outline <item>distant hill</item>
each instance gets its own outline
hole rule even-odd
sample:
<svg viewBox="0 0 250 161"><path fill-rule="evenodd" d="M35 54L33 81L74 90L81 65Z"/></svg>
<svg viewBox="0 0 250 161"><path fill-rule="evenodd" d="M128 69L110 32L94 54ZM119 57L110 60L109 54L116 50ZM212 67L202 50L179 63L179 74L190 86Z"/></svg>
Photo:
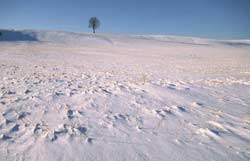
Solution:
<svg viewBox="0 0 250 161"><path fill-rule="evenodd" d="M175 43L173 44L200 45L218 45L241 46L250 46L250 40L220 40L200 38L190 37L177 36L161 35L122 35L108 34L104 34L96 33L98 34L86 33L80 33L60 31L56 31L34 30L14 30L2 29L0 31L2 34L0 37L0 41L32 41L53 42L60 43L89 44L93 44L91 43L97 44L126 45L130 45L149 44L160 43L164 45L166 43L170 44Z"/></svg>

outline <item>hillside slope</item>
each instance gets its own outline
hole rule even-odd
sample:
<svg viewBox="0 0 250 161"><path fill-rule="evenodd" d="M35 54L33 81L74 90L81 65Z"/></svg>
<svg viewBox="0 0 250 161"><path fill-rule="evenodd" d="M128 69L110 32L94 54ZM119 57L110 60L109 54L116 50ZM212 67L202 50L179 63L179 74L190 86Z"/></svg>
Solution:
<svg viewBox="0 0 250 161"><path fill-rule="evenodd" d="M96 34L94 35L90 33L78 33L59 31L49 31L43 30L45 31L31 30L8 30L0 30L1 34L0 41L37 41L44 42L63 43L92 44L92 43L96 44L100 43L101 44L125 44L130 45L134 44L157 43L172 43L192 45L219 45L240 46L250 46L250 40L218 40L201 38L187 37L178 36L158 35L123 35L101 34Z"/></svg>

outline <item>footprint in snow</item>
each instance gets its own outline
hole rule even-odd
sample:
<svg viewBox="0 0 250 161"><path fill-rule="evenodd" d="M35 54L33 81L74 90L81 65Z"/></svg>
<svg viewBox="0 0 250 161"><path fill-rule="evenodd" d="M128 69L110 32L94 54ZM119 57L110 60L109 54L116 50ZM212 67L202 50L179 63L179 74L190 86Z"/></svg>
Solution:
<svg viewBox="0 0 250 161"><path fill-rule="evenodd" d="M29 112L21 112L19 113L18 114L18 119L22 119L26 117L27 115L31 115L30 114Z"/></svg>
<svg viewBox="0 0 250 161"><path fill-rule="evenodd" d="M157 116L158 117L162 119L163 118L168 117L166 116L172 114L171 110L169 109L158 109L160 110L156 109L158 110L152 110L152 113L156 114Z"/></svg>
<svg viewBox="0 0 250 161"><path fill-rule="evenodd" d="M20 118L20 114L15 111L16 110L10 109L6 111L1 115L5 118L5 120L6 124L10 124L9 123L17 121L19 118L20 120L19 116Z"/></svg>
<svg viewBox="0 0 250 161"><path fill-rule="evenodd" d="M71 136L72 137L74 137L82 135L87 136L87 128L83 126L75 126L77 127L70 125L66 124L62 124L64 125L55 130L51 133L46 136L52 141L54 141L58 139L59 137L67 134Z"/></svg>
<svg viewBox="0 0 250 161"><path fill-rule="evenodd" d="M77 126L77 131L78 129L81 134L85 134L87 132L87 128L85 127L80 127L82 126L78 127Z"/></svg>
<svg viewBox="0 0 250 161"><path fill-rule="evenodd" d="M0 104L5 105L6 105L6 102L4 101L0 101Z"/></svg>
<svg viewBox="0 0 250 161"><path fill-rule="evenodd" d="M27 89L23 92L26 94L28 94L32 92L31 90Z"/></svg>
<svg viewBox="0 0 250 161"><path fill-rule="evenodd" d="M186 112L186 109L185 108L181 106L177 106L178 110L180 110L182 112Z"/></svg>
<svg viewBox="0 0 250 161"><path fill-rule="evenodd" d="M176 90L176 85L174 84L168 84L167 88L168 88L172 90Z"/></svg>
<svg viewBox="0 0 250 161"><path fill-rule="evenodd" d="M9 95L13 95L17 93L16 92L12 90L10 90L6 93Z"/></svg>
<svg viewBox="0 0 250 161"><path fill-rule="evenodd" d="M15 132L19 131L19 129L20 125L18 124L14 125L11 129L10 132Z"/></svg>
<svg viewBox="0 0 250 161"><path fill-rule="evenodd" d="M69 110L68 109L67 114L68 119L73 119L74 117L74 111L73 110Z"/></svg>
<svg viewBox="0 0 250 161"><path fill-rule="evenodd" d="M197 107L202 107L203 105L203 103L198 102L194 102L193 101L192 106Z"/></svg>
<svg viewBox="0 0 250 161"><path fill-rule="evenodd" d="M89 138L89 136L86 140L87 143L92 144L93 144L93 138Z"/></svg>
<svg viewBox="0 0 250 161"><path fill-rule="evenodd" d="M2 134L1 136L1 140L5 140L4 141L12 139L13 138L5 134Z"/></svg>
<svg viewBox="0 0 250 161"><path fill-rule="evenodd" d="M112 115L111 118L113 120L117 122L119 121L120 122L126 121L124 122L128 121L128 117L126 115L120 114L114 114L116 115Z"/></svg>
<svg viewBox="0 0 250 161"><path fill-rule="evenodd" d="M171 106L171 108L168 108L170 109L166 111L170 111L171 114L178 115L182 115L187 112L188 112L186 107L182 106L174 105L175 106Z"/></svg>
<svg viewBox="0 0 250 161"><path fill-rule="evenodd" d="M196 133L202 135L204 137L208 137L215 140L219 140L220 138L220 133L221 135L220 131L216 130L217 129L205 128L201 128L199 129L198 129Z"/></svg>
<svg viewBox="0 0 250 161"><path fill-rule="evenodd" d="M172 106L173 109L175 109L175 111L183 112L187 112L186 108L183 106Z"/></svg>
<svg viewBox="0 0 250 161"><path fill-rule="evenodd" d="M55 130L52 135L50 139L52 141L54 141L58 139L58 137L63 135L67 133L68 132L67 129L62 129L58 130Z"/></svg>
<svg viewBox="0 0 250 161"><path fill-rule="evenodd" d="M33 131L34 134L36 135L40 135L46 131L46 130L45 126L39 123L37 123Z"/></svg>

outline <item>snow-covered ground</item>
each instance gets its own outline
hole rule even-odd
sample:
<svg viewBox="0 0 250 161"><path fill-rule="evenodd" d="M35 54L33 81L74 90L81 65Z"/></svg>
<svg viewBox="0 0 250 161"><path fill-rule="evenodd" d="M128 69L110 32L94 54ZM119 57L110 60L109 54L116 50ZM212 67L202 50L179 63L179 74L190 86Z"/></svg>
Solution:
<svg viewBox="0 0 250 161"><path fill-rule="evenodd" d="M218 40L171 36L154 36L94 34L27 30L23 31L3 30L0 39L0 160L7 161L19 160L32 161L246 161L250 160L250 40Z"/></svg>

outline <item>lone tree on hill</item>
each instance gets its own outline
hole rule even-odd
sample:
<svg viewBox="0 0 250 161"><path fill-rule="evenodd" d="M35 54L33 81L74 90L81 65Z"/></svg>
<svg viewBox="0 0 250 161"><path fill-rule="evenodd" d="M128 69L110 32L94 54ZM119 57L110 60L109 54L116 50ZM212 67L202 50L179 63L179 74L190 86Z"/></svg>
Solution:
<svg viewBox="0 0 250 161"><path fill-rule="evenodd" d="M89 20L89 28L92 28L93 32L94 33L95 33L97 28L99 28L101 23L100 22L98 19L99 18L93 17L92 16Z"/></svg>

